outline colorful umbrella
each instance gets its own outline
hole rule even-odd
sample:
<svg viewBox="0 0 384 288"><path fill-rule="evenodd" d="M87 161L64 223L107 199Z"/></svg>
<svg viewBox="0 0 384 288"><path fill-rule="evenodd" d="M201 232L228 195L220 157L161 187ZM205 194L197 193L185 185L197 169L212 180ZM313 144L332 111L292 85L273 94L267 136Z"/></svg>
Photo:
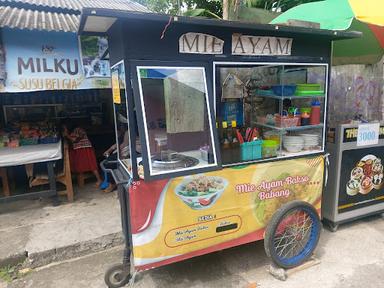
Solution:
<svg viewBox="0 0 384 288"><path fill-rule="evenodd" d="M371 64L376 63L380 60L384 53L384 0L324 0L326 1L314 2L300 5L293 8L280 15L271 22L273 24L286 22L289 20L301 20L321 23L319 28L333 30L344 30L359 31L363 32L363 37L356 39L335 41L333 48L333 62L335 65L346 64Z"/></svg>

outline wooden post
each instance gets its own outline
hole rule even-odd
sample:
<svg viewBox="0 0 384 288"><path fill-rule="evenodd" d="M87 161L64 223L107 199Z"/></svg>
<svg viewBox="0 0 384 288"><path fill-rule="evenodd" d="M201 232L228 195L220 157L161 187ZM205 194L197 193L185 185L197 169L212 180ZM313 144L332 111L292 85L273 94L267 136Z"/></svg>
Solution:
<svg viewBox="0 0 384 288"><path fill-rule="evenodd" d="M74 200L74 193L73 188L71 171L69 157L69 150L68 145L66 142L64 145L64 158L63 156L64 162L64 174L65 180L64 180L66 188L67 198L68 202L73 202Z"/></svg>
<svg viewBox="0 0 384 288"><path fill-rule="evenodd" d="M0 169L0 177L2 180L3 189L4 193L5 196L8 197L10 196L9 182L8 181L7 172L6 168L2 167Z"/></svg>

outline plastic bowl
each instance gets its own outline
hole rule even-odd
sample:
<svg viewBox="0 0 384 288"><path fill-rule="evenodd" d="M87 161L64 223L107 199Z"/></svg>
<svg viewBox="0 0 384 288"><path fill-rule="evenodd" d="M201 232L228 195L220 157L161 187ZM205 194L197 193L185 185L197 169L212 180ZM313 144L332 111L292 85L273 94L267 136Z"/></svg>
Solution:
<svg viewBox="0 0 384 288"><path fill-rule="evenodd" d="M288 152L295 153L302 151L304 147L304 145L284 145L284 147Z"/></svg>
<svg viewBox="0 0 384 288"><path fill-rule="evenodd" d="M273 91L275 95L282 96L290 96L294 95L294 94L296 90L296 85L273 85L272 87L272 91Z"/></svg>
<svg viewBox="0 0 384 288"><path fill-rule="evenodd" d="M191 208L195 210L201 210L206 209L212 206L220 197L228 185L228 181L224 178L215 176L206 176L204 177L211 178L219 179L221 180L223 184L223 188L218 190L215 192L206 195L200 196L187 196L180 194L181 187L189 183L193 178L194 177L186 177L175 189L175 194L187 205Z"/></svg>

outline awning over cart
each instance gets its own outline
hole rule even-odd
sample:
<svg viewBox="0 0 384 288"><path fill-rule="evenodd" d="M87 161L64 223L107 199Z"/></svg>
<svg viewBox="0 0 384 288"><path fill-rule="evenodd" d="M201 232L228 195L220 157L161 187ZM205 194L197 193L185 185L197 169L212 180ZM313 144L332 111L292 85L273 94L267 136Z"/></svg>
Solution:
<svg viewBox="0 0 384 288"><path fill-rule="evenodd" d="M207 26L227 28L247 29L251 30L278 31L282 34L293 34L300 35L304 37L310 37L323 38L333 40L346 39L360 37L362 33L358 32L347 32L326 30L300 27L294 27L266 24L255 24L243 22L211 19L193 17L177 16L173 16L161 14L135 12L106 9L83 8L82 15L80 21L79 34L89 33L106 34L112 25L119 21L135 21L139 20L153 22L164 22L169 24L165 28L164 33L173 23L184 24L198 27L199 26Z"/></svg>

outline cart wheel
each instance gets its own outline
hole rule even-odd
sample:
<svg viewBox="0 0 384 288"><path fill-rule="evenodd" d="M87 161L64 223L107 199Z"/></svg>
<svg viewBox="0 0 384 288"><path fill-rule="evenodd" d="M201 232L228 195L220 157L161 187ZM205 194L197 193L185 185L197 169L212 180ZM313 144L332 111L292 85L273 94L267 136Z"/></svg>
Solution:
<svg viewBox="0 0 384 288"><path fill-rule="evenodd" d="M112 266L105 272L104 280L106 284L109 288L117 288L122 287L128 283L131 277L130 273L129 272L129 268L127 272L127 268L124 264L116 264Z"/></svg>
<svg viewBox="0 0 384 288"><path fill-rule="evenodd" d="M264 244L267 256L271 258L274 263L281 267L286 269L295 267L306 261L312 254L318 243L321 229L321 223L317 211L308 203L301 201L293 201L285 205L275 212L266 229Z"/></svg>

